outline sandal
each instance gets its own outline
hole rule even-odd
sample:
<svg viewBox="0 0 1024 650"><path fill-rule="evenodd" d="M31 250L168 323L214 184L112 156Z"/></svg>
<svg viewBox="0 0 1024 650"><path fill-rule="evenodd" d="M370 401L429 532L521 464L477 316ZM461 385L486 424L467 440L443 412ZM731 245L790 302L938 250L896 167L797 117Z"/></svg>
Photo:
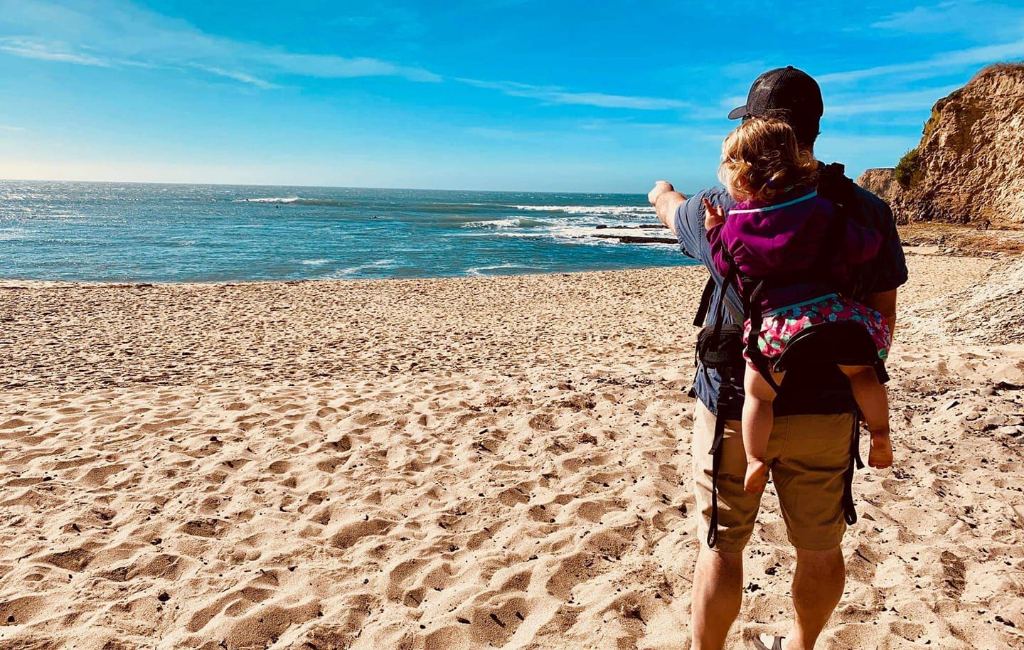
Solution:
<svg viewBox="0 0 1024 650"><path fill-rule="evenodd" d="M756 650L783 650L783 645L784 637L779 636L775 636L773 644L770 648L762 642L760 636L752 638L752 647Z"/></svg>

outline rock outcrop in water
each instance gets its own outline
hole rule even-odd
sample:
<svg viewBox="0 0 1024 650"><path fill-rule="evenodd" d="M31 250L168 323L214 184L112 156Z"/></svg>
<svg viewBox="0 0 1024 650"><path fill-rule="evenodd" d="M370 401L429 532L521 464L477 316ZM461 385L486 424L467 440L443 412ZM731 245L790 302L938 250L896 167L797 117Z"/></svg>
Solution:
<svg viewBox="0 0 1024 650"><path fill-rule="evenodd" d="M965 86L937 102L927 123L919 146L907 154L895 168L869 169L857 180L859 184L889 201L899 223L922 221L937 221L967 224L1024 225L1024 64L994 64L982 70Z"/></svg>

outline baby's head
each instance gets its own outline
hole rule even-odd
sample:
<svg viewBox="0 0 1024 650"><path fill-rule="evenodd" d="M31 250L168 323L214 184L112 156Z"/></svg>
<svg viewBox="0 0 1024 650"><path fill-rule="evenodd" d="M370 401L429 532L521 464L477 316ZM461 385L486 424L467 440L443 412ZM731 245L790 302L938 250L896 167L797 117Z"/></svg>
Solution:
<svg viewBox="0 0 1024 650"><path fill-rule="evenodd" d="M722 162L719 171L719 178L734 199L738 201L756 200L762 202L768 202L791 187L801 185L814 185L817 180L818 163L811 152L800 148L794 131L790 125L778 118L762 117L746 120L726 138L723 144Z"/></svg>

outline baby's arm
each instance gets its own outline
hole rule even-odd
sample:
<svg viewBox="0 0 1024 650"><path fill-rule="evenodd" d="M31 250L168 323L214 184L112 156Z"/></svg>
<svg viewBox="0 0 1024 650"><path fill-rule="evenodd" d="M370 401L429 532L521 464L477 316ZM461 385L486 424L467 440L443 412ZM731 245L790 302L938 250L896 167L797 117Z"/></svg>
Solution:
<svg viewBox="0 0 1024 650"><path fill-rule="evenodd" d="M724 229L726 221L726 213L723 208L712 205L706 197L702 199L705 216L704 224L706 238L710 245L711 257L717 271L723 276L727 275L729 268L729 262L728 245L726 241Z"/></svg>
<svg viewBox="0 0 1024 650"><path fill-rule="evenodd" d="M724 235L724 223L719 223L706 230L706 237L710 247L711 255L715 268L723 277L728 273L729 267L729 257L728 250Z"/></svg>

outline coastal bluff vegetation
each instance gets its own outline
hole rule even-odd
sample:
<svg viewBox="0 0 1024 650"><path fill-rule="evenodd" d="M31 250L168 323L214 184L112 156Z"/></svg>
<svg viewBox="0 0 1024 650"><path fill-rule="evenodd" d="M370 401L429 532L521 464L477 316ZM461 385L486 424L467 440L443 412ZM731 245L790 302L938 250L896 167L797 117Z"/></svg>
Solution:
<svg viewBox="0 0 1024 650"><path fill-rule="evenodd" d="M905 155L894 168L869 169L860 176L857 183L888 201L899 224L934 222L975 226L981 228L1019 229L1024 227L1024 63L1004 63L984 68L964 86L936 103L925 125L919 145Z"/></svg>

